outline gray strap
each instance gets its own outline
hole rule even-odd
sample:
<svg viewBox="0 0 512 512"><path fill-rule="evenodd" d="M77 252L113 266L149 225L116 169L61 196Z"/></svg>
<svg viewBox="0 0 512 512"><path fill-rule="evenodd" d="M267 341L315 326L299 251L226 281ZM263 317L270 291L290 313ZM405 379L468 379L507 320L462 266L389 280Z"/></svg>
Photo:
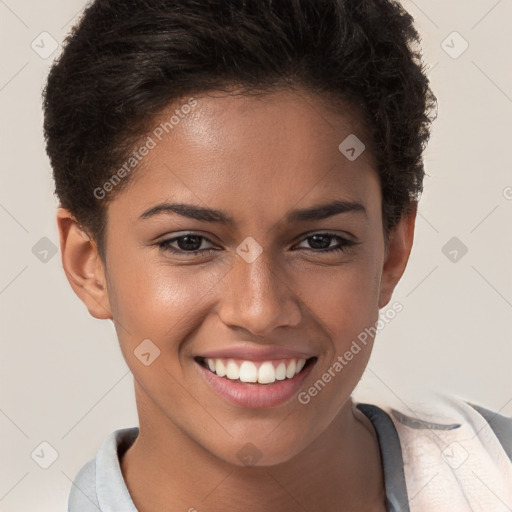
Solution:
<svg viewBox="0 0 512 512"><path fill-rule="evenodd" d="M399 437L393 422L389 416L385 411L374 405L359 403L356 407L367 416L374 426L377 436L379 444L383 466L388 512L410 512L409 501L404 473L402 452Z"/></svg>
<svg viewBox="0 0 512 512"><path fill-rule="evenodd" d="M472 407L479 413L482 415L494 432L496 436L502 445L508 457L512 462L512 418L507 417L480 406L467 402Z"/></svg>

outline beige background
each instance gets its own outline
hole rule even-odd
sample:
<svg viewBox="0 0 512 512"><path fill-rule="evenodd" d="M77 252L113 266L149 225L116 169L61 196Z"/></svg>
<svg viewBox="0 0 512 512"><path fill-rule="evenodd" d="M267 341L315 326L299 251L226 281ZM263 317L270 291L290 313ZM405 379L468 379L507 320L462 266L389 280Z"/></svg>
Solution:
<svg viewBox="0 0 512 512"><path fill-rule="evenodd" d="M512 181L511 162L512 68L510 60L512 0L408 0L403 3L416 19L433 87L439 99L439 115L426 156L427 177L417 225L416 240L409 267L393 298L403 304L403 311L381 332L367 372L358 392L362 398L370 392L403 400L417 388L435 388L476 402L507 415L512 416L512 243ZM31 42L40 53L51 48L51 37L60 43L85 2L75 0L0 0L0 104L1 108L0 225L2 243L0 273L1 376L0 407L0 510L4 512L64 511L71 480L82 465L94 455L107 434L116 429L137 424L130 374L121 356L111 322L93 319L72 291L61 268L60 253L41 252L58 244L51 173L42 140L40 95L49 65L58 52L44 59L31 46ZM446 256L454 247L443 248L454 236L469 249L455 263ZM46 471L38 465L50 462L51 449L40 442L48 442L59 456ZM464 47L464 39L470 45L463 54L453 59Z"/></svg>

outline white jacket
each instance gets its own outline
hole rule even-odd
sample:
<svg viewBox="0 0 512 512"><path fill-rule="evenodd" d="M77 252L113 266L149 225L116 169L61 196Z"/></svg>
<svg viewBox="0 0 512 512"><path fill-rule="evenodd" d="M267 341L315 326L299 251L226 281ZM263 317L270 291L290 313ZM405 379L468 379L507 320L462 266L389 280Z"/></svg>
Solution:
<svg viewBox="0 0 512 512"><path fill-rule="evenodd" d="M401 404L393 407L384 403L358 403L357 406L372 422L379 440L389 512L512 512L512 419L453 397L438 395L426 402ZM113 431L106 439L95 457L82 468L73 482L68 503L68 512L137 512L123 478L119 462L119 453L127 449L138 435L138 427Z"/></svg>

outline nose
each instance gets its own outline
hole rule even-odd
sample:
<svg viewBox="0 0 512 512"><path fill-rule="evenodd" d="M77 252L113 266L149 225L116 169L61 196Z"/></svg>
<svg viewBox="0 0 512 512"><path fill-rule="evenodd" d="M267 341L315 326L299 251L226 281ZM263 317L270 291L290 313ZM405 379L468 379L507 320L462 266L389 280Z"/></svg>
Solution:
<svg viewBox="0 0 512 512"><path fill-rule="evenodd" d="M278 327L295 327L301 322L302 314L300 306L301 299L294 289L294 282L287 273L275 263L271 261L271 256L264 251L255 261L249 263L237 255L232 269L228 273L223 280L222 297L218 311L221 319L229 328L243 328L258 336L267 336Z"/></svg>

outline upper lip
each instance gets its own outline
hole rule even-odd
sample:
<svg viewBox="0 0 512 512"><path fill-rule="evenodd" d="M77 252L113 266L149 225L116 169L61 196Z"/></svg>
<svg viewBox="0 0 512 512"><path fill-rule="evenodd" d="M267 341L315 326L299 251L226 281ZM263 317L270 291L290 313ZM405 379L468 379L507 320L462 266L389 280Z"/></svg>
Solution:
<svg viewBox="0 0 512 512"><path fill-rule="evenodd" d="M265 361L277 359L308 359L314 356L311 352L290 348L273 346L259 347L252 347L246 346L233 346L221 348L201 353L197 357L212 359L241 359L255 361Z"/></svg>

